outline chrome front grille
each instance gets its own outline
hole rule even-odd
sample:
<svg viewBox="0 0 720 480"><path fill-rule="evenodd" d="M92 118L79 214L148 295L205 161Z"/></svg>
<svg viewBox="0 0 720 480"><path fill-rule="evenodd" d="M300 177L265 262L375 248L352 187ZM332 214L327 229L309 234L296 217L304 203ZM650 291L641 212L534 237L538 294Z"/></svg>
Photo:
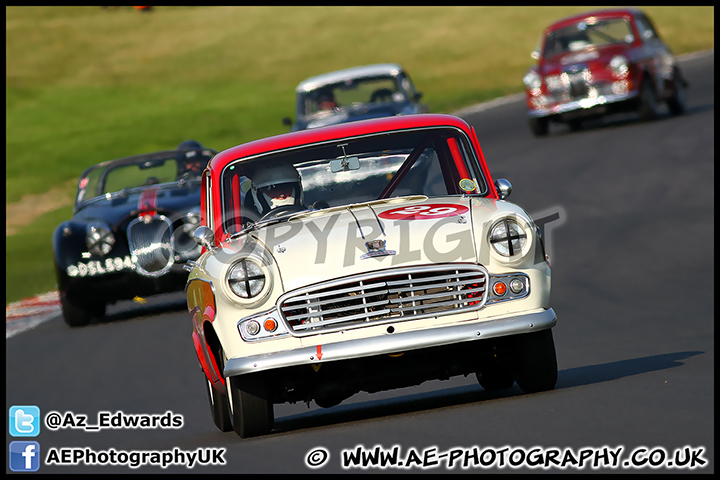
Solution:
<svg viewBox="0 0 720 480"><path fill-rule="evenodd" d="M559 102L571 100L576 100L588 97L593 80L591 72L587 65L581 64L576 64L564 68L561 74L549 75L545 79L549 99L554 102Z"/></svg>
<svg viewBox="0 0 720 480"><path fill-rule="evenodd" d="M127 228L127 235L130 252L137 272L147 277L158 277L167 273L174 263L174 240L172 234L172 225L169 219L162 215L145 215L131 221Z"/></svg>
<svg viewBox="0 0 720 480"><path fill-rule="evenodd" d="M279 309L291 331L297 335L307 335L354 328L376 324L452 314L481 309L487 298L488 273L483 266L470 264L454 264L416 267L406 267L362 274L322 283L289 292L278 300Z"/></svg>
<svg viewBox="0 0 720 480"><path fill-rule="evenodd" d="M586 79L580 74L575 74L569 77L569 94L571 99L583 98L587 97L589 88Z"/></svg>
<svg viewBox="0 0 720 480"><path fill-rule="evenodd" d="M563 79L563 83L567 85L567 90L571 99L577 99L587 97L589 89L589 83L591 79L591 73L587 65L579 64L565 68L561 76Z"/></svg>

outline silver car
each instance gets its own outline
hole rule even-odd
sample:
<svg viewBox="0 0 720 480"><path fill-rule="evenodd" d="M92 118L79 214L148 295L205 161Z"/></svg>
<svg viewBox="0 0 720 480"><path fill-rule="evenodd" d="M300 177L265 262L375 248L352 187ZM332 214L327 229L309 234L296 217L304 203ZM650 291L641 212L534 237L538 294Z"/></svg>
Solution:
<svg viewBox="0 0 720 480"><path fill-rule="evenodd" d="M306 79L297 86L296 118L294 123L288 116L282 120L293 131L365 119L428 112L427 105L419 103L423 93L417 91L410 77L400 65L387 63L355 67L323 74Z"/></svg>

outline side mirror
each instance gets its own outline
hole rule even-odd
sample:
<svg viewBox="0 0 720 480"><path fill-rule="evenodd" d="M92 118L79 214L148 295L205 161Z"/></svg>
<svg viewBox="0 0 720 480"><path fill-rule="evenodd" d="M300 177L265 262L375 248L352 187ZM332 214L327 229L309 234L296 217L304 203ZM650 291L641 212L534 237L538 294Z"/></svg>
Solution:
<svg viewBox="0 0 720 480"><path fill-rule="evenodd" d="M512 189L512 185L507 179L501 178L495 181L495 186L498 193L500 199L503 200L510 196Z"/></svg>
<svg viewBox="0 0 720 480"><path fill-rule="evenodd" d="M421 92L416 92L414 96L414 100L417 102L419 102L423 95L423 93Z"/></svg>
<svg viewBox="0 0 720 480"><path fill-rule="evenodd" d="M283 125L288 126L292 126L292 120L288 117L284 117L282 120Z"/></svg>
<svg viewBox="0 0 720 480"><path fill-rule="evenodd" d="M208 249L214 247L214 234L212 230L206 226L200 226L193 232L193 237L196 243Z"/></svg>

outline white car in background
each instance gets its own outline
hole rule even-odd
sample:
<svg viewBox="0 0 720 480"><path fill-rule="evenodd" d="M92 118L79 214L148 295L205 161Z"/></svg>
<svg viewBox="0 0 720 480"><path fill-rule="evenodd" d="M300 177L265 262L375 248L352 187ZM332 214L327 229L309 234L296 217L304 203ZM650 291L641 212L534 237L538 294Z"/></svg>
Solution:
<svg viewBox="0 0 720 480"><path fill-rule="evenodd" d="M428 106L419 102L423 94L417 91L408 73L399 64L375 64L345 69L316 76L300 82L296 89L296 118L294 123L289 117L282 120L293 131L365 119L416 113L428 113Z"/></svg>

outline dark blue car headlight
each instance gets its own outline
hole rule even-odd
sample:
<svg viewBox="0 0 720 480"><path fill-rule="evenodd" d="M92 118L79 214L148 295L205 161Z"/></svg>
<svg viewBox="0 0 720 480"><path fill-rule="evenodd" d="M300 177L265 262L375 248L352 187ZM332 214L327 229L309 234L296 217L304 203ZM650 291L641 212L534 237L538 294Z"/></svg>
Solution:
<svg viewBox="0 0 720 480"><path fill-rule="evenodd" d="M95 255L104 256L108 254L112 249L115 243L115 238L110 227L103 223L96 223L86 226L86 245L90 253Z"/></svg>
<svg viewBox="0 0 720 480"><path fill-rule="evenodd" d="M200 208L194 208L185 215L183 219L183 230L191 239L194 232L200 225L201 221L201 217Z"/></svg>

